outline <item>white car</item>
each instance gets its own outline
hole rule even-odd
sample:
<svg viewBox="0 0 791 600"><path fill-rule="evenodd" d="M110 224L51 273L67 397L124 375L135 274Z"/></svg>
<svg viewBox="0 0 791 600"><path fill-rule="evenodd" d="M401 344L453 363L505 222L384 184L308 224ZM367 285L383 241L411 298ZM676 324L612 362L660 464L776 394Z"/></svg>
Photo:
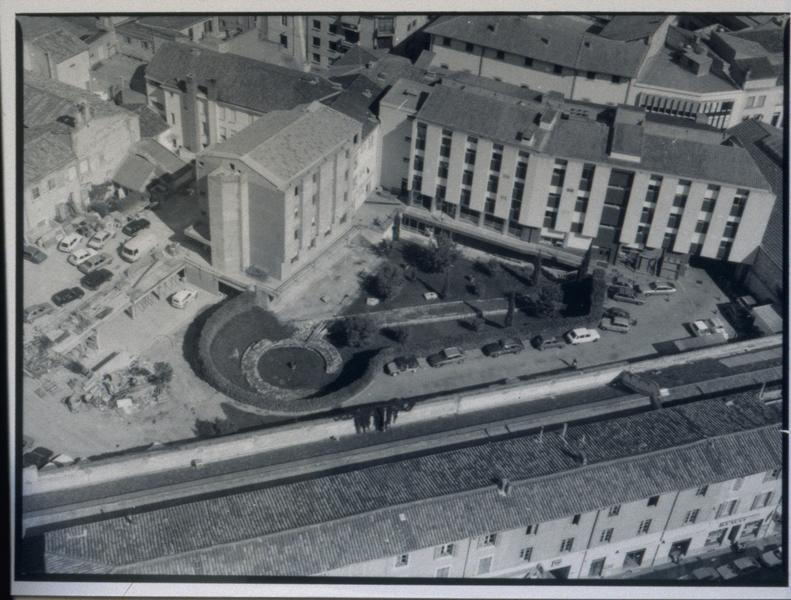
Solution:
<svg viewBox="0 0 791 600"><path fill-rule="evenodd" d="M677 290L675 285L669 282L652 282L646 290L643 290L643 294L647 295L666 294L674 294Z"/></svg>
<svg viewBox="0 0 791 600"><path fill-rule="evenodd" d="M89 248L92 248L97 250L102 249L111 238L114 237L115 233L108 230L103 229L96 232L91 238L87 244Z"/></svg>
<svg viewBox="0 0 791 600"><path fill-rule="evenodd" d="M173 294L170 299L170 302L173 307L181 309L184 308L196 298L197 294L197 290L187 289L182 289Z"/></svg>
<svg viewBox="0 0 791 600"><path fill-rule="evenodd" d="M705 321L709 328L712 333L717 334L722 334L726 339L730 337L726 328L723 322L719 319L715 317L716 318L710 318Z"/></svg>
<svg viewBox="0 0 791 600"><path fill-rule="evenodd" d="M573 345L591 342L596 342L600 339L600 335L597 330L586 328L575 328L565 334L566 339L568 343Z"/></svg>
<svg viewBox="0 0 791 600"><path fill-rule="evenodd" d="M709 326L705 320L698 320L690 323L690 327L694 336L698 336L698 337L710 334L712 333L712 329Z"/></svg>
<svg viewBox="0 0 791 600"><path fill-rule="evenodd" d="M83 240L83 236L77 233L73 233L66 236L59 241L58 246L58 250L64 252L70 252Z"/></svg>
<svg viewBox="0 0 791 600"><path fill-rule="evenodd" d="M72 252L68 259L69 263L75 266L79 266L80 265L97 254L96 250L84 248L82 248Z"/></svg>

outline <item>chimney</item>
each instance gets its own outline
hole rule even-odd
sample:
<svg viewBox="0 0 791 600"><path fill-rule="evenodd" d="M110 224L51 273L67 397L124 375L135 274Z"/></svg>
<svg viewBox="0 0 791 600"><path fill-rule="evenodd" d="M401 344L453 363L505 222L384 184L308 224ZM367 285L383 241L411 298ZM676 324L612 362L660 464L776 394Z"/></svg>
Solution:
<svg viewBox="0 0 791 600"><path fill-rule="evenodd" d="M214 78L208 78L207 81L207 98L212 101L217 101L217 80Z"/></svg>
<svg viewBox="0 0 791 600"><path fill-rule="evenodd" d="M99 18L99 23L101 28L109 32L114 32L114 24L111 17L107 16L103 16Z"/></svg>
<svg viewBox="0 0 791 600"><path fill-rule="evenodd" d="M81 129L89 126L91 119L91 110L90 106L87 101L83 101L85 100L79 102L77 106L76 125L76 129Z"/></svg>
<svg viewBox="0 0 791 600"><path fill-rule="evenodd" d="M57 71L56 64L53 59L50 53L45 51L44 54L45 60L47 64L47 77L53 79L57 79Z"/></svg>
<svg viewBox="0 0 791 600"><path fill-rule="evenodd" d="M497 490L499 495L505 497L510 495L511 490L511 486L510 482L507 478L503 477L498 480L497 486Z"/></svg>

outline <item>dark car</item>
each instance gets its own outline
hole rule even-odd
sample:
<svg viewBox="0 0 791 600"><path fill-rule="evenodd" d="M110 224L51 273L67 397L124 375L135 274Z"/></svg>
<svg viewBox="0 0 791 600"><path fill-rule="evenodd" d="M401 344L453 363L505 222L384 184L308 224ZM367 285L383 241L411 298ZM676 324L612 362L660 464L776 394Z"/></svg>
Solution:
<svg viewBox="0 0 791 600"><path fill-rule="evenodd" d="M23 247L23 257L27 260L35 264L39 264L43 262L47 258L47 254L35 246L26 243Z"/></svg>
<svg viewBox="0 0 791 600"><path fill-rule="evenodd" d="M86 292L78 287L72 287L60 291L53 295L52 298L53 303L58 306L62 306L77 299L82 298Z"/></svg>
<svg viewBox="0 0 791 600"><path fill-rule="evenodd" d="M465 356L464 351L457 347L448 347L435 354L431 355L426 358L428 364L432 367L439 367L444 365L463 361Z"/></svg>
<svg viewBox="0 0 791 600"><path fill-rule="evenodd" d="M24 309L24 321L27 323L31 323L44 315L52 313L55 310L51 303L42 303L38 304L32 305Z"/></svg>
<svg viewBox="0 0 791 600"><path fill-rule="evenodd" d="M421 367L416 356L412 355L396 357L394 360L386 364L385 370L389 375L394 376L403 373L414 373Z"/></svg>
<svg viewBox="0 0 791 600"><path fill-rule="evenodd" d="M524 344L519 339L513 338L509 338L505 339L502 339L496 342L485 345L482 349L483 354L489 357L497 357L506 354L515 354L524 350Z"/></svg>
<svg viewBox="0 0 791 600"><path fill-rule="evenodd" d="M122 229L122 233L125 235L132 236L140 231L150 227L150 223L147 219L141 218L128 222Z"/></svg>
<svg viewBox="0 0 791 600"><path fill-rule="evenodd" d="M541 350L563 347L565 344L563 340L559 338L555 337L547 337L539 335L532 339L531 343L536 349Z"/></svg>
<svg viewBox="0 0 791 600"><path fill-rule="evenodd" d="M23 468L34 466L40 469L49 462L50 458L53 456L53 452L47 448L43 447L36 447L35 449L22 455L22 464Z"/></svg>
<svg viewBox="0 0 791 600"><path fill-rule="evenodd" d="M81 278L80 282L83 287L90 290L95 290L108 281L112 279L113 273L107 269L101 268L87 274Z"/></svg>
<svg viewBox="0 0 791 600"><path fill-rule="evenodd" d="M626 319L630 321L632 325L637 323L636 319L633 319L628 311L624 309L619 307L612 306L605 308L603 315L605 317L611 318L618 317Z"/></svg>
<svg viewBox="0 0 791 600"><path fill-rule="evenodd" d="M75 231L79 234L86 238L90 238L95 232L94 227L86 221L84 219L75 225Z"/></svg>

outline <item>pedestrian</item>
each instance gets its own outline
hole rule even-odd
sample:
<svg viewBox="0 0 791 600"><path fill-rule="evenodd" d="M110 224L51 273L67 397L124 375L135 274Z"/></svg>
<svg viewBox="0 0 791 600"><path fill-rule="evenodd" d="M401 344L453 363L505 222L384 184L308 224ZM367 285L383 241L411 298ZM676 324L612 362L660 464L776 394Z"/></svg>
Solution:
<svg viewBox="0 0 791 600"><path fill-rule="evenodd" d="M576 357L574 360L573 358L572 365L571 363L572 368L576 369L578 365Z"/></svg>

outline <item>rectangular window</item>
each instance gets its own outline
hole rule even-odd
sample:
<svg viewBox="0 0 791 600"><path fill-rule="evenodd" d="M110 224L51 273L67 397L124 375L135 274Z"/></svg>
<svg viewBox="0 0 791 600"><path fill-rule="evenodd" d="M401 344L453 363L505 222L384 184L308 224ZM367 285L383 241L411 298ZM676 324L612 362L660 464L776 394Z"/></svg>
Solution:
<svg viewBox="0 0 791 600"><path fill-rule="evenodd" d="M612 83L618 84L621 83L621 77L617 75L612 75L611 77Z"/></svg>
<svg viewBox="0 0 791 600"><path fill-rule="evenodd" d="M595 171L595 165L589 164L584 164L582 174L580 179L579 188L580 191L590 191L592 187L592 183Z"/></svg>
<svg viewBox="0 0 791 600"><path fill-rule="evenodd" d="M527 525L525 533L526 535L537 534L539 526L537 524L535 525Z"/></svg>
<svg viewBox="0 0 791 600"><path fill-rule="evenodd" d="M708 230L709 223L705 221L699 221L696 223L695 232L697 233L706 234Z"/></svg>
<svg viewBox="0 0 791 600"><path fill-rule="evenodd" d="M654 210L653 208L643 207L641 212L640 223L650 224L653 218Z"/></svg>
<svg viewBox="0 0 791 600"><path fill-rule="evenodd" d="M543 223L543 227L550 229L555 229L556 222L558 213L554 211L546 211Z"/></svg>
<svg viewBox="0 0 791 600"><path fill-rule="evenodd" d="M461 206L465 208L469 207L471 200L471 195L470 190L462 189L460 193L460 202Z"/></svg>
<svg viewBox="0 0 791 600"><path fill-rule="evenodd" d="M661 176L656 175L652 175L649 180L645 201L651 203L656 203L659 193L659 192L663 179Z"/></svg>
<svg viewBox="0 0 791 600"><path fill-rule="evenodd" d="M715 517L717 519L724 517L731 516L735 512L738 505L738 500L730 500L720 504L717 510Z"/></svg>
<svg viewBox="0 0 791 600"><path fill-rule="evenodd" d="M476 155L476 150L474 149L467 149L465 153L465 163L472 165L476 164L475 163Z"/></svg>
<svg viewBox="0 0 791 600"><path fill-rule="evenodd" d="M606 558L602 558L592 561L589 570L589 577L600 577L603 571L605 563Z"/></svg>
<svg viewBox="0 0 791 600"><path fill-rule="evenodd" d="M737 230L738 224L731 222L727 222L723 232L723 238L734 238Z"/></svg>
<svg viewBox="0 0 791 600"><path fill-rule="evenodd" d="M645 548L640 550L634 551L626 553L624 563L624 568L635 568L641 566L645 552Z"/></svg>
<svg viewBox="0 0 791 600"><path fill-rule="evenodd" d="M495 175L490 175L487 184L487 191L496 194L498 189L499 178Z"/></svg>
<svg viewBox="0 0 791 600"><path fill-rule="evenodd" d="M321 61L321 55L317 53L312 53L312 61L316 63L320 63Z"/></svg>
<svg viewBox="0 0 791 600"><path fill-rule="evenodd" d="M321 30L321 22L318 20L314 19L312 22L313 28L317 30Z"/></svg>
<svg viewBox="0 0 791 600"><path fill-rule="evenodd" d="M730 213L730 216L737 217L741 217L743 213L749 194L749 190L738 189L734 198Z"/></svg>
<svg viewBox="0 0 791 600"><path fill-rule="evenodd" d="M725 537L728 528L722 528L709 533L705 542L704 541L704 546L716 545L720 545Z"/></svg>
<svg viewBox="0 0 791 600"><path fill-rule="evenodd" d="M473 171L469 170L464 170L462 176L462 184L465 185L472 185L473 175Z"/></svg>
<svg viewBox="0 0 791 600"><path fill-rule="evenodd" d="M450 156L451 146L451 137L444 137L441 139L440 152L440 156L447 158L451 157Z"/></svg>
<svg viewBox="0 0 791 600"><path fill-rule="evenodd" d="M505 59L505 55L504 51L497 51L496 54L496 58L499 60L503 60Z"/></svg>
<svg viewBox="0 0 791 600"><path fill-rule="evenodd" d="M563 186L566 171L567 161L563 160L556 160L554 165L551 183L552 186Z"/></svg>
<svg viewBox="0 0 791 600"><path fill-rule="evenodd" d="M438 578L448 578L449 576L450 571L450 567L442 567L436 570L435 577Z"/></svg>
<svg viewBox="0 0 791 600"><path fill-rule="evenodd" d="M489 573L491 568L492 557L487 557L480 559L477 574L480 575Z"/></svg>
<svg viewBox="0 0 791 600"><path fill-rule="evenodd" d="M447 37L443 37L442 44L442 45L446 47L450 47L451 45L451 38Z"/></svg>
<svg viewBox="0 0 791 600"><path fill-rule="evenodd" d="M556 64L554 65L553 66L553 73L558 75L562 74L563 69L562 66Z"/></svg>
<svg viewBox="0 0 791 600"><path fill-rule="evenodd" d="M552 193L548 195L547 204L547 208L557 209L559 206L561 197L560 194L552 194Z"/></svg>
<svg viewBox="0 0 791 600"><path fill-rule="evenodd" d="M515 179L525 179L526 175L527 167L527 163L521 161L517 163L515 174Z"/></svg>
<svg viewBox="0 0 791 600"><path fill-rule="evenodd" d="M533 547L525 547L527 548L522 548L519 553L519 557L524 561L530 561L532 556Z"/></svg>
<svg viewBox="0 0 791 600"><path fill-rule="evenodd" d="M753 521L745 524L740 535L741 539L753 537L758 537L758 536L763 520Z"/></svg>
<svg viewBox="0 0 791 600"><path fill-rule="evenodd" d="M31 191L33 199L38 199L40 196L40 191L38 187L34 187Z"/></svg>
<svg viewBox="0 0 791 600"><path fill-rule="evenodd" d="M395 566L398 567L403 567L408 565L409 563L409 554L404 554L397 557L396 556Z"/></svg>
<svg viewBox="0 0 791 600"><path fill-rule="evenodd" d="M484 207L484 211L485 213L490 214L494 213L495 208L496 200L495 198L486 198L485 200Z"/></svg>
<svg viewBox="0 0 791 600"><path fill-rule="evenodd" d="M419 171L422 172L423 170L423 157L419 156L416 155L414 159L413 167L415 171Z"/></svg>
<svg viewBox="0 0 791 600"><path fill-rule="evenodd" d="M689 524L694 524L696 521L699 513L699 509L693 509L695 510L688 511L685 516L683 523L684 525Z"/></svg>
<svg viewBox="0 0 791 600"><path fill-rule="evenodd" d="M751 510L767 507L771 501L774 493L770 491L756 496L755 497L751 506Z"/></svg>
<svg viewBox="0 0 791 600"><path fill-rule="evenodd" d="M490 170L492 171L499 172L501 168L503 147L504 146L495 144L493 148L493 152L492 157L490 163Z"/></svg>
<svg viewBox="0 0 791 600"><path fill-rule="evenodd" d="M572 222L569 229L571 233L579 234L582 233L583 227L583 223L581 222Z"/></svg>
<svg viewBox="0 0 791 600"><path fill-rule="evenodd" d="M176 120L175 115L175 113L171 112L170 114L170 118L171 124L175 124Z"/></svg>
<svg viewBox="0 0 791 600"><path fill-rule="evenodd" d="M469 53L473 52L474 50L474 46L473 44L468 42L469 43L465 43L465 51Z"/></svg>
<svg viewBox="0 0 791 600"><path fill-rule="evenodd" d="M609 528L602 531L600 537L600 543L609 543L611 540L614 530L613 528Z"/></svg>
<svg viewBox="0 0 791 600"><path fill-rule="evenodd" d="M647 533L649 532L652 521L652 519L647 519L640 522L637 533L638 535Z"/></svg>
<svg viewBox="0 0 791 600"><path fill-rule="evenodd" d="M435 197L439 200L444 200L446 196L446 187L442 185L437 185L436 188L435 193Z"/></svg>
<svg viewBox="0 0 791 600"><path fill-rule="evenodd" d="M533 65L533 59L529 57L525 57L524 60L524 65L528 67L532 67Z"/></svg>
<svg viewBox="0 0 791 600"><path fill-rule="evenodd" d="M672 229L676 229L679 227L681 220L681 214L670 214L668 220L667 227Z"/></svg>
<svg viewBox="0 0 791 600"><path fill-rule="evenodd" d="M727 240L720 242L716 257L719 260L723 260L727 259L729 253L733 243L734 242Z"/></svg>
<svg viewBox="0 0 791 600"><path fill-rule="evenodd" d="M287 26L288 24L288 17L286 16L282 16L281 19L281 23L283 26Z"/></svg>
<svg viewBox="0 0 791 600"><path fill-rule="evenodd" d="M438 170L437 174L439 178L443 179L447 179L448 175L448 170L449 166L448 163L444 162L440 162L438 166Z"/></svg>
<svg viewBox="0 0 791 600"><path fill-rule="evenodd" d="M435 558L447 557L454 556L455 548L454 543L442 545L436 548L435 553Z"/></svg>
<svg viewBox="0 0 791 600"><path fill-rule="evenodd" d="M320 47L321 43L321 39L318 37L314 37L316 36L312 37L312 45L315 47Z"/></svg>
<svg viewBox="0 0 791 600"><path fill-rule="evenodd" d="M560 553L569 552L573 549L574 538L566 538L562 540L560 547Z"/></svg>
<svg viewBox="0 0 791 600"><path fill-rule="evenodd" d="M710 198L706 198L703 202L701 206L701 211L709 213L713 212L716 204L716 199Z"/></svg>
<svg viewBox="0 0 791 600"><path fill-rule="evenodd" d="M299 231L298 229L294 231L294 239L297 240L299 239Z"/></svg>
<svg viewBox="0 0 791 600"><path fill-rule="evenodd" d="M653 496L648 499L647 506L657 506L659 501L659 496Z"/></svg>
<svg viewBox="0 0 791 600"><path fill-rule="evenodd" d="M492 546L496 545L497 537L497 533L491 533L485 535L480 538L479 543L479 547L483 547Z"/></svg>
<svg viewBox="0 0 791 600"><path fill-rule="evenodd" d="M595 80L595 72L591 71L588 71L586 74L586 78L589 80Z"/></svg>
<svg viewBox="0 0 791 600"><path fill-rule="evenodd" d="M587 211L588 203L589 202L588 198L582 197L578 197L575 203L574 211L577 212L584 213Z"/></svg>
<svg viewBox="0 0 791 600"><path fill-rule="evenodd" d="M775 480L779 478L781 471L780 467L767 472L763 480L764 484L766 482Z"/></svg>
<svg viewBox="0 0 791 600"><path fill-rule="evenodd" d="M575 514L572 519L572 524L574 525L578 525L580 521L581 515L579 514Z"/></svg>
<svg viewBox="0 0 791 600"><path fill-rule="evenodd" d="M621 505L613 505L615 506L611 506L608 512L608 517L618 516L621 508Z"/></svg>
<svg viewBox="0 0 791 600"><path fill-rule="evenodd" d="M280 34L279 38L281 47L286 48L288 48L288 36L284 34Z"/></svg>

